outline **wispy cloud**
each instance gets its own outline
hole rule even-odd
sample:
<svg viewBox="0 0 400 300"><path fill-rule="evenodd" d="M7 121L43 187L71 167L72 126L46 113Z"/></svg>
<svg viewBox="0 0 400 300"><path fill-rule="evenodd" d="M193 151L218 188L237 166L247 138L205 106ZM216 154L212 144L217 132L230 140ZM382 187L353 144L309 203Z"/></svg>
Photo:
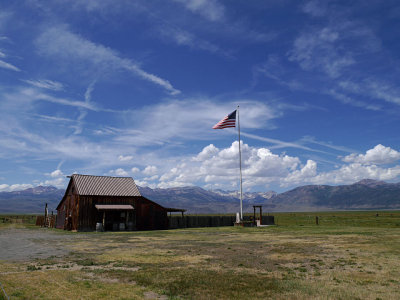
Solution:
<svg viewBox="0 0 400 300"><path fill-rule="evenodd" d="M8 94L9 98L17 96L23 97L29 101L44 101L63 105L86 109L94 111L98 111L101 109L94 105L94 104L83 101L72 100L64 98L57 97L44 93L33 88L22 88L17 91L17 93L12 94Z"/></svg>
<svg viewBox="0 0 400 300"><path fill-rule="evenodd" d="M125 156L121 155L117 157L119 158L118 159L122 162L126 162L131 161L133 160L133 156L127 155L129 156Z"/></svg>
<svg viewBox="0 0 400 300"><path fill-rule="evenodd" d="M220 135L210 129L211 127L227 114L235 109L237 104L240 103L241 111L241 125L250 129L255 129L264 128L270 126L274 120L282 115L282 109L273 105L269 105L259 101L243 100L221 103L211 99L194 98L181 101L172 100L161 103L155 105L147 106L137 110L131 110L125 113L125 120L129 125L124 132L120 132L115 138L118 142L140 145L174 143L178 143L182 140L201 140L213 138L219 138ZM228 131L220 134L230 134ZM167 116L174 116L173 118L165 117Z"/></svg>
<svg viewBox="0 0 400 300"><path fill-rule="evenodd" d="M76 122L76 120L68 118L55 116L44 115L38 114L34 114L26 113L26 115L30 117L35 117L37 121L38 120L49 122L64 122L71 123Z"/></svg>
<svg viewBox="0 0 400 300"><path fill-rule="evenodd" d="M173 87L169 81L149 72L143 70L140 66L129 59L121 57L116 51L102 45L90 41L79 35L72 33L64 26L60 26L49 29L42 33L36 41L37 47L40 53L69 61L78 60L86 62L93 70L95 76L99 76L103 72L108 72L111 70L128 70L138 77L162 87L172 95L180 94L179 90Z"/></svg>
<svg viewBox="0 0 400 300"><path fill-rule="evenodd" d="M87 114L87 110L83 108L80 107L79 110L79 115L76 122L75 130L74 134L78 134L82 133L83 127L83 120L86 116ZM91 101L91 97L96 81L93 81L88 87L85 92L85 102L86 104L90 105Z"/></svg>
<svg viewBox="0 0 400 300"><path fill-rule="evenodd" d="M13 65L2 60L0 60L0 68L8 69L14 71L18 72L21 71L19 68Z"/></svg>
<svg viewBox="0 0 400 300"><path fill-rule="evenodd" d="M20 72L22 70L21 69L14 65L4 60L8 57L7 56L6 53L0 47L0 68L1 68L14 71L16 72ZM7 22L11 15L9 12L3 11L1 12L0 13L0 30ZM4 36L0 36L0 41L10 41L8 37Z"/></svg>
<svg viewBox="0 0 400 300"><path fill-rule="evenodd" d="M231 59L232 55L226 50L222 49L216 44L204 39L198 37L194 34L186 30L177 27L167 26L160 26L157 30L159 34L167 39L171 40L178 45L182 46L186 46L192 49L205 51L223 56Z"/></svg>
<svg viewBox="0 0 400 300"><path fill-rule="evenodd" d="M314 152L318 152L327 153L322 151L314 149L311 148L298 143L292 142L287 142L275 139L265 137L247 133L245 132L241 132L241 135L254 139L266 142L273 144L270 148L270 149L289 148L295 148Z"/></svg>
<svg viewBox="0 0 400 300"><path fill-rule="evenodd" d="M253 80L252 84L254 88L259 82L259 76L262 75L274 81L280 85L287 87L293 90L304 90L305 88L302 82L297 78L293 78L289 77L293 72L293 71L283 66L281 58L277 55L271 54L265 63L259 64L253 67Z"/></svg>
<svg viewBox="0 0 400 300"><path fill-rule="evenodd" d="M304 32L294 41L293 50L288 53L289 60L298 62L303 70L320 70L327 74L330 78L335 78L339 77L344 69L355 63L352 53L349 51L342 51L338 45L342 39L341 33L334 28L326 27L322 29L313 30L309 32Z"/></svg>
<svg viewBox="0 0 400 300"><path fill-rule="evenodd" d="M192 140L220 139L221 135L237 133L226 131L217 133L210 128L225 115L235 109L236 103L219 103L213 100L197 99L182 101L172 100L138 109L119 113L120 118L127 122L119 128L109 127L99 128L102 132L106 131L108 136L101 144L96 142L98 136L86 136L74 134L62 127L51 132L44 130L48 125L36 123L35 128L31 128L27 119L21 120L10 115L0 122L0 148L4 153L15 152L8 157L27 157L36 159L77 161L82 164L80 170L100 170L105 167L140 166L156 166L163 170L162 161L166 162L165 157L173 153L168 150L180 147L180 143ZM243 115L241 119L242 126L255 129L265 128L274 119L280 117L282 112L261 102L247 100L240 102ZM90 92L94 86L88 86L86 93L86 102L79 101L79 105L71 106L80 110L86 110L90 108L95 113L100 110L93 109L93 104L90 100ZM31 114L49 122L66 122L72 124L78 121L60 116L54 116ZM21 94L35 102L38 97L44 98L41 93L29 91ZM168 157L169 163L176 161L181 155L175 159L172 155ZM157 174L150 174L150 167L145 173L152 176ZM174 118L164 118L173 114ZM21 99L20 93L16 98ZM146 149L153 149L149 153ZM18 148L18 152L13 151Z"/></svg>
<svg viewBox="0 0 400 300"><path fill-rule="evenodd" d="M330 90L325 93L332 96L341 102L345 104L348 104L357 107L363 108L369 110L377 111L382 110L382 107L378 105L374 104L367 103L363 101L354 99L351 97L345 94L339 92L333 89Z"/></svg>
<svg viewBox="0 0 400 300"><path fill-rule="evenodd" d="M222 21L225 15L225 8L219 1L215 0L172 0L183 5L190 11L200 15L206 19L213 22Z"/></svg>
<svg viewBox="0 0 400 300"><path fill-rule="evenodd" d="M41 79L37 80L21 80L33 86L40 88L47 89L55 91L60 91L64 89L64 87L62 83L50 80L45 79Z"/></svg>
<svg viewBox="0 0 400 300"><path fill-rule="evenodd" d="M324 1L315 0L311 0L304 3L303 7L302 5L302 10L306 13L307 13L315 17L320 17L325 16L325 15L327 11L326 2Z"/></svg>
<svg viewBox="0 0 400 300"><path fill-rule="evenodd" d="M314 137L310 136L305 136L299 140L301 141L299 142L305 143L314 144L318 145L331 149L343 152L349 152L347 153L355 152L357 151L348 147L337 145L332 144L332 143L321 141L316 140Z"/></svg>
<svg viewBox="0 0 400 300"><path fill-rule="evenodd" d="M400 89L396 86L387 82L383 82L372 78L366 78L366 79L356 82L352 80L343 80L338 83L339 87L345 92L357 95L380 100L384 100L386 102L398 105L400 105ZM377 105L372 105L371 108L380 107Z"/></svg>
<svg viewBox="0 0 400 300"><path fill-rule="evenodd" d="M391 86L390 84L382 82L372 81L368 81L367 86L368 84L370 92L371 92L376 98L385 100L385 101L399 105L400 105L400 91L396 84L396 86Z"/></svg>

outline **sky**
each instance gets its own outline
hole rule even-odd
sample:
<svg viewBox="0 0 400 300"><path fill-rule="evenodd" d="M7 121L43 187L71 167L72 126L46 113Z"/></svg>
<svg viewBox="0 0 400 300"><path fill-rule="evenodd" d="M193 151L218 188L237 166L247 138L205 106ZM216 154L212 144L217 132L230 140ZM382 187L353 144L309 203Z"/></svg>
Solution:
<svg viewBox="0 0 400 300"><path fill-rule="evenodd" d="M196 185L208 189L237 190L239 179L238 131L234 128L212 130L215 124L239 106L242 149L243 187L245 191L285 191L300 185L315 184L351 184L365 178L395 182L400 181L400 4L397 0L371 1L207 0L84 0L22 1L0 1L0 191L13 191L41 185L52 185L63 189L72 173L133 177L138 185L156 188L164 188Z"/></svg>

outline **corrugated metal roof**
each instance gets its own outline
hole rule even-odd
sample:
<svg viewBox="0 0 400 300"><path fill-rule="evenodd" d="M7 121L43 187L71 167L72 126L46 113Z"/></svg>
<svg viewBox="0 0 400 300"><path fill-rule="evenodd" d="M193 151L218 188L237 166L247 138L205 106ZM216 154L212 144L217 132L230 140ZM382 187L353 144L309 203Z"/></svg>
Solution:
<svg viewBox="0 0 400 300"><path fill-rule="evenodd" d="M97 204L95 205L96 209L101 210L132 210L134 209L132 205L111 205L101 204Z"/></svg>
<svg viewBox="0 0 400 300"><path fill-rule="evenodd" d="M141 196L141 195L132 177L121 177L99 176L74 174L71 176L75 184L75 188L76 188L79 195L106 196Z"/></svg>

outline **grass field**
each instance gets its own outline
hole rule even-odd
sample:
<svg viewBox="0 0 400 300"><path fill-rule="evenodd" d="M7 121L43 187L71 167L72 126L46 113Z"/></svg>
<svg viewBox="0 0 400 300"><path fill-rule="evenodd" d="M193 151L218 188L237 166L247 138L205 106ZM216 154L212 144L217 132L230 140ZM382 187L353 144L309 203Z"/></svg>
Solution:
<svg viewBox="0 0 400 300"><path fill-rule="evenodd" d="M10 232L30 240L32 247L43 246L50 255L42 256L0 260L0 282L11 299L160 299L390 299L400 299L400 211L381 211L375 212L284 213L274 214L278 226L259 228L238 228L230 227L185 229L162 231L103 233L72 233L54 229L43 229L18 221L11 223L3 223L0 215L0 237ZM315 224L315 216L319 216L319 226ZM51 255L52 248L58 255ZM56 251L67 250L62 254Z"/></svg>

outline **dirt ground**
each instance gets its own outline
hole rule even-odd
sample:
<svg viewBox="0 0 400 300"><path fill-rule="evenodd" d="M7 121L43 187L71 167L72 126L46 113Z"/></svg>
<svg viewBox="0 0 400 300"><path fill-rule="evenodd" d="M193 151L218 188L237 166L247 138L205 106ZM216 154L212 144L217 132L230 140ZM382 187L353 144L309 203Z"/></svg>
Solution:
<svg viewBox="0 0 400 300"><path fill-rule="evenodd" d="M69 250L65 249L65 245L74 240L83 238L83 235L59 235L47 229L34 230L18 228L9 228L7 229L0 230L0 260L11 261L20 261L47 258L51 256L60 257L68 254Z"/></svg>
<svg viewBox="0 0 400 300"><path fill-rule="evenodd" d="M400 213L380 213L379 218L368 212L352 213L336 212L331 215L325 214L319 226L312 222L316 218L307 213L299 216L291 214L279 215L279 226L260 228L219 227L213 228L195 228L159 231L128 232L76 233L21 224L10 224L0 227L0 281L11 299L195 299L385 299L399 299L400 271Z"/></svg>

